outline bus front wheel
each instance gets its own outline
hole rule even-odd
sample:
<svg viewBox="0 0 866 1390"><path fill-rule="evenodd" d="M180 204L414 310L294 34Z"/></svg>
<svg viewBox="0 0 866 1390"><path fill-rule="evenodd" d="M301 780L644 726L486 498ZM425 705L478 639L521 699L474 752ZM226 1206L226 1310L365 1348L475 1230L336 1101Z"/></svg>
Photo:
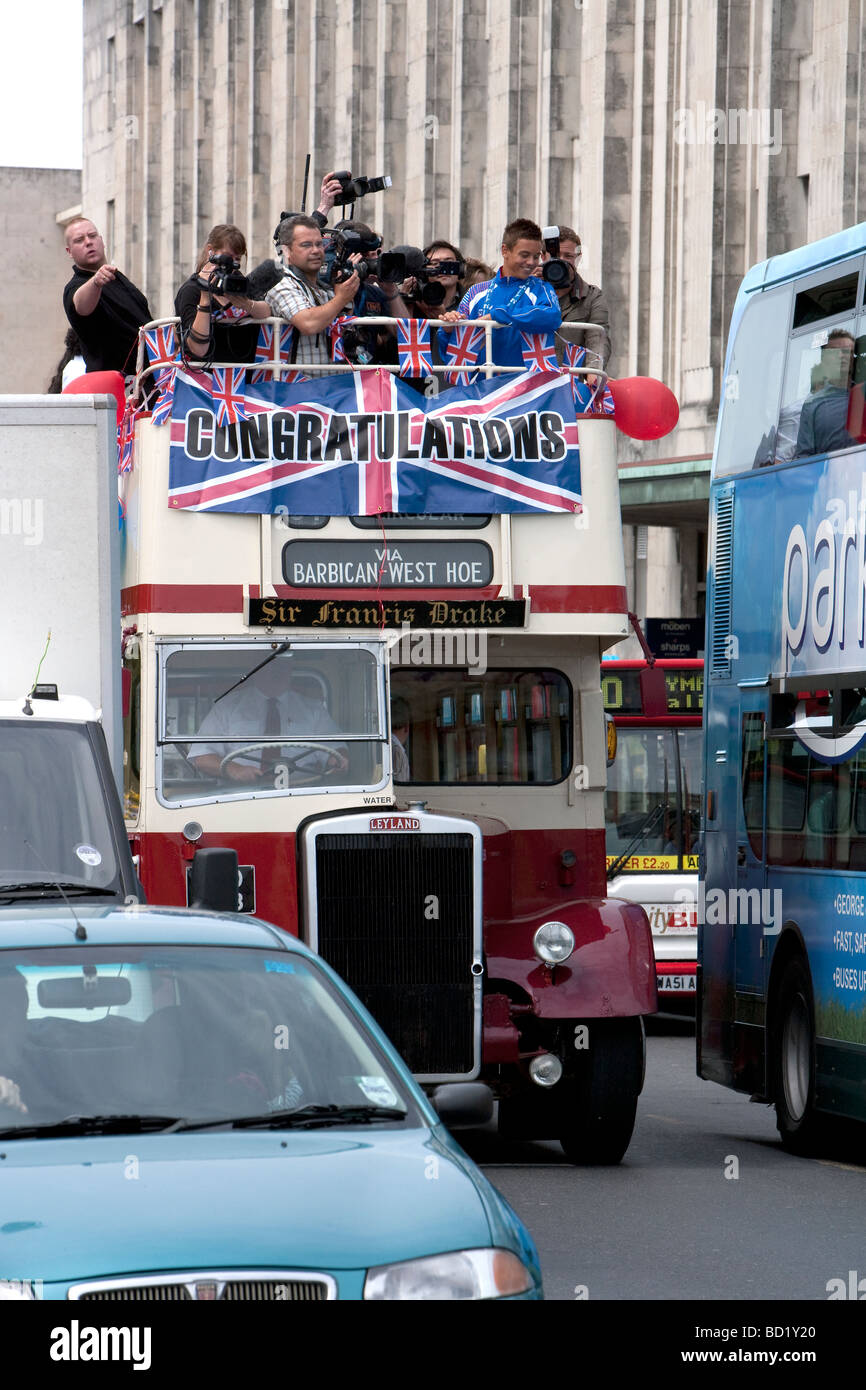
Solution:
<svg viewBox="0 0 866 1390"><path fill-rule="evenodd" d="M793 958L785 968L780 985L773 1038L774 1094L777 1124L783 1147L790 1152L802 1155L812 1154L819 1138L822 1126L821 1117L815 1112L815 1036L812 991L808 973L802 961Z"/></svg>
<svg viewBox="0 0 866 1390"><path fill-rule="evenodd" d="M566 1083L570 1088L565 1121L558 1137L566 1156L572 1163L582 1165L618 1164L627 1150L633 1133L638 1098L643 1082L645 1040L642 1018L632 1017L590 1026L590 1047L589 1064L584 1075Z"/></svg>

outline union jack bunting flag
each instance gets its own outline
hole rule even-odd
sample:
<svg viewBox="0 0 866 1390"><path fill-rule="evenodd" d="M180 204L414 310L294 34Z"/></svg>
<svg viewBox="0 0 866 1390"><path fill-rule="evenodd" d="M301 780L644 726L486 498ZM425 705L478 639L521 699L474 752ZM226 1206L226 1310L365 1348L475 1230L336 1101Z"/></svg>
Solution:
<svg viewBox="0 0 866 1390"><path fill-rule="evenodd" d="M214 368L212 375L212 395L216 410L216 422L218 426L235 425L239 421L247 418L245 390L245 368Z"/></svg>
<svg viewBox="0 0 866 1390"><path fill-rule="evenodd" d="M354 320L352 315L339 315L331 324L328 331L331 347L332 360L336 363L347 362L348 358L343 345L343 330L346 325Z"/></svg>
<svg viewBox="0 0 866 1390"><path fill-rule="evenodd" d="M484 336L483 330L469 323L450 336L446 348L446 355L451 365L464 369L447 373L447 380L453 385L468 385L473 374L465 370L465 366L476 364L483 350Z"/></svg>
<svg viewBox="0 0 866 1390"><path fill-rule="evenodd" d="M613 416L615 412L614 398L605 379L603 387L600 382L596 385L590 402L589 409L593 414Z"/></svg>
<svg viewBox="0 0 866 1390"><path fill-rule="evenodd" d="M573 398L577 414L589 411L592 398L592 390L586 383L585 377L577 375L571 375L571 384ZM564 362L567 367L573 369L584 367L586 360L585 346L567 342L564 349Z"/></svg>
<svg viewBox="0 0 866 1390"><path fill-rule="evenodd" d="M131 469L133 461L133 448L136 419L140 413L140 407L135 406L131 401L127 401L122 419L118 427L118 444L119 456L118 469L121 474L127 472Z"/></svg>
<svg viewBox="0 0 866 1390"><path fill-rule="evenodd" d="M163 426L170 420L173 406L175 369L165 368L158 374L156 382L156 389L159 394L151 415L151 420L154 426Z"/></svg>
<svg viewBox="0 0 866 1390"><path fill-rule="evenodd" d="M278 339L276 353L274 346L274 325L264 324L260 325L255 355L256 363L271 362L285 362L289 361L293 330L291 324L285 323L279 326ZM250 377L251 385L269 378L270 374L261 369L252 373ZM283 375L282 380L290 379Z"/></svg>
<svg viewBox="0 0 866 1390"><path fill-rule="evenodd" d="M176 332L173 324L152 327L145 332L145 346L149 364L163 364L180 360Z"/></svg>
<svg viewBox="0 0 866 1390"><path fill-rule="evenodd" d="M557 371L558 367L555 348L552 339L546 334L536 334L521 332L521 337L523 344L522 356L524 366L530 371Z"/></svg>
<svg viewBox="0 0 866 1390"><path fill-rule="evenodd" d="M426 377L432 373L432 359L430 339L430 323L426 320L402 319L397 321L397 341L400 366L399 373L400 377Z"/></svg>

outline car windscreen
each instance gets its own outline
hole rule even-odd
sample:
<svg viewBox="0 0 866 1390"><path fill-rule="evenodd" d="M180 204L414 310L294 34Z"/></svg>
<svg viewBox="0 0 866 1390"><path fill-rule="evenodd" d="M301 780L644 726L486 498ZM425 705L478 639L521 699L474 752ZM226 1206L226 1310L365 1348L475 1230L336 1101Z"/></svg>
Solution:
<svg viewBox="0 0 866 1390"><path fill-rule="evenodd" d="M416 1107L402 1080L318 966L286 951L205 946L140 946L110 947L85 946L0 951L0 1079L0 1096L16 1087L18 1104L0 1103L0 1128L57 1124L70 1116L162 1116L189 1121L277 1114L313 1107L397 1110L418 1120Z"/></svg>
<svg viewBox="0 0 866 1390"><path fill-rule="evenodd" d="M30 722L0 719L0 894L4 886L60 880L65 887L120 890L118 866L111 826L92 745L85 730L72 724L55 724L35 718Z"/></svg>

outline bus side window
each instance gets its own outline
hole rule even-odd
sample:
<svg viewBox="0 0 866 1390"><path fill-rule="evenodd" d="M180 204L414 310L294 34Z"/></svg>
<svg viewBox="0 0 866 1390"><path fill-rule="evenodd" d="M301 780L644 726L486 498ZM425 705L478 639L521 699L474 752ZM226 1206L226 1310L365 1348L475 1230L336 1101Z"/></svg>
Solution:
<svg viewBox="0 0 866 1390"><path fill-rule="evenodd" d="M769 738L767 745L767 862L776 864L797 865L803 862L805 836L808 775L810 758L804 747L795 739L787 737Z"/></svg>
<svg viewBox="0 0 866 1390"><path fill-rule="evenodd" d="M763 741L764 719L761 713L748 713L743 716L742 761L742 789L744 821L751 848L757 859L763 858L763 804L764 782L764 754Z"/></svg>
<svg viewBox="0 0 866 1390"><path fill-rule="evenodd" d="M854 317L828 328L810 327L790 341L775 452L775 463L788 462L792 459L849 447L857 441L846 430L849 412L849 396L855 360Z"/></svg>
<svg viewBox="0 0 866 1390"><path fill-rule="evenodd" d="M772 462L784 363L784 348L788 335L791 295L790 286L783 286L769 291L756 293L749 302L737 326L721 391L722 420L715 466L716 476L730 475Z"/></svg>

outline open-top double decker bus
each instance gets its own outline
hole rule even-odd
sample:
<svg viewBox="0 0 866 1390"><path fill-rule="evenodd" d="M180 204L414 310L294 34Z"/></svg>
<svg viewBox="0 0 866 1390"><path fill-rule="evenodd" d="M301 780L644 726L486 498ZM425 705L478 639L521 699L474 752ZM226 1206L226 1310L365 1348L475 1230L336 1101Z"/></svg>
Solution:
<svg viewBox="0 0 866 1390"><path fill-rule="evenodd" d="M698 862L700 847L700 790L702 767L703 660L697 659L657 659L653 665L665 675L667 713L647 712L640 676L647 668L646 660L609 660L602 663L602 691L605 711L613 718L617 731L616 759L609 769L605 804L608 893L613 897L639 902L647 912L653 937L660 1008L672 1012L693 1012L696 985Z"/></svg>
<svg viewBox="0 0 866 1390"><path fill-rule="evenodd" d="M866 698L866 493L866 222L756 266L745 277L734 305L712 474L705 706L706 875L699 923L698 1066L700 1075L774 1102L783 1144L804 1153L821 1143L833 1116L866 1121Z"/></svg>
<svg viewBox="0 0 866 1390"><path fill-rule="evenodd" d="M181 439L195 452L236 459L239 439L252 442L252 470L295 466L281 443L291 414L309 436L318 403L288 405L245 427L200 410L161 427L139 418L131 468L123 475L127 524L123 604L130 699L125 750L128 827L145 891L153 902L186 903L191 864L203 847L232 846L240 859L237 906L301 936L343 974L425 1084L481 1077L499 1097L499 1129L511 1136L559 1139L574 1162L617 1162L629 1144L644 1067L643 1015L656 1009L652 940L643 908L606 895L604 834L605 724L599 678L600 652L628 631L613 420L604 414L579 417L581 512L388 514L323 515L314 488L298 492L298 510L262 515L182 508L184 480L170 485L170 452ZM371 377L353 378L371 440L411 434L412 421L370 410ZM290 708L291 731L275 717L277 700ZM255 451L260 429L271 431L264 453Z"/></svg>

